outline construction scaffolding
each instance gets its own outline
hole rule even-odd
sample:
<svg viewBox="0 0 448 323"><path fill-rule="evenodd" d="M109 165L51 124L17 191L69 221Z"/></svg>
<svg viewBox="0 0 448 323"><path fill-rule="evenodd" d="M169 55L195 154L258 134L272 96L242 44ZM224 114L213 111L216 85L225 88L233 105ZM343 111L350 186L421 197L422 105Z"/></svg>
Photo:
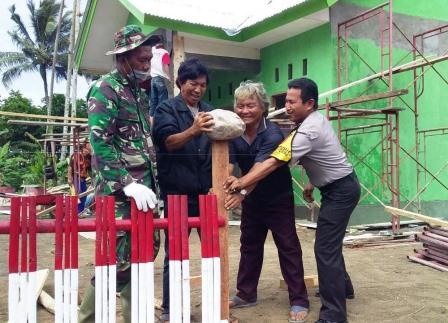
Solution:
<svg viewBox="0 0 448 323"><path fill-rule="evenodd" d="M372 188L360 183L366 193L361 197L361 201L370 195L379 203L384 206L382 199L373 193L378 185L382 184L382 192L390 192L390 203L393 207L405 209L412 205L419 213L421 209L420 196L433 182L437 182L448 191L448 185L444 184L438 177L448 165L448 160L437 172L432 172L426 163L426 137L448 134L448 128L435 128L420 130L419 125L419 99L424 91L424 73L432 68L444 83L448 85L446 78L440 73L434 65L439 62L446 60L448 51L441 50L437 57L429 59L425 54L425 39L432 37L437 37L448 31L448 24L413 36L413 41L409 40L393 19L393 0L388 2L371 9L338 24L337 37L337 86L341 90L337 92L339 101L326 104L328 119L337 121L338 135L348 155L354 162L354 167L361 165L370 171L371 175L380 179ZM344 86L351 83L350 76L350 67L354 65L351 59L353 55L376 76L375 80L381 81L387 88L387 92L373 95L363 96L365 92L377 84L372 82L360 93L357 99L343 100ZM379 62L368 62L350 43L350 32L353 27L377 18L379 46ZM400 162L406 158L413 160L416 165L417 179L416 192L410 199L400 192ZM409 110L413 112L415 123L415 147L409 151L400 144L399 113ZM393 51L394 47L393 36L395 30L412 46L413 62L400 67L393 66ZM380 136L380 141L361 156L350 149L349 137L355 135L367 135L374 133ZM408 87L400 91L394 90L393 75L401 72L413 70L413 80ZM381 109L349 108L354 104L365 103L372 100L387 100L386 107ZM377 170L366 162L366 158L376 150L381 145L381 169ZM350 118L372 119L375 123L342 128L342 120ZM400 96L407 93L409 87L413 87L413 108ZM392 213L392 228L394 232L399 230L399 215ZM395 99L399 99L405 108L398 108L393 106ZM380 66L379 72L371 66L375 64ZM398 60L397 64L401 63L406 56ZM365 79L372 81L372 76Z"/></svg>

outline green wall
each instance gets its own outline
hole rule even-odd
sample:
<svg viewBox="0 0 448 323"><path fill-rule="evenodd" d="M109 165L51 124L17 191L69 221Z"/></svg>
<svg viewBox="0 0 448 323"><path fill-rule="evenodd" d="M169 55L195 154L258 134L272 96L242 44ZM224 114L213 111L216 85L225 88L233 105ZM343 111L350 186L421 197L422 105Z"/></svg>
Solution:
<svg viewBox="0 0 448 323"><path fill-rule="evenodd" d="M406 198L412 199L417 191L416 173L417 164L404 151L415 157L415 126L413 109L414 103L413 73L411 71L393 75L393 89L408 89L410 93L392 101L392 106L404 109L400 113L400 144L403 148L400 152L400 190L403 195L400 199L403 205L407 203ZM420 1L396 0L393 7L395 20L401 29L412 39L412 33L432 29L436 26L448 24L448 7L446 1L436 1L423 5ZM443 127L448 127L448 115L444 113L448 95L448 86L431 68L425 68L424 91L419 100L419 130ZM380 174L384 162L381 158L381 145L369 153L365 160L367 165L359 163L359 159L349 154L351 161L356 165L356 170L362 182L385 202L390 203L390 193L377 176L373 175L372 169ZM448 135L428 137L426 143L426 160L421 153L421 161L431 173L435 173L448 162ZM349 39L350 46L376 71L380 71L380 51L378 39L363 39L358 31L357 39ZM347 140L349 150L362 157L376 145L381 138L379 132L350 136ZM393 66L412 61L411 47L394 28ZM368 76L373 73L352 51L348 51L349 78L345 83L351 82ZM352 98L357 96L388 91L387 87L379 80L375 80L353 88L344 92L343 98ZM434 180L421 195L421 202L448 201L448 191ZM448 34L426 41L425 55L436 54L428 51L429 45L436 44L439 48L439 55L448 50ZM343 120L342 128L382 122L382 120L361 120ZM352 106L354 108L378 108L387 106L387 100L380 100ZM384 3L381 1L374 1L346 0L341 2L369 7ZM448 61L435 65L438 71L448 80ZM437 174L437 178L448 187L448 169ZM337 48L336 35L332 35L335 70ZM421 177L421 187L431 179L429 175L425 178ZM365 203L378 203L374 198L366 198ZM416 17L423 18L418 20L418 31L415 29ZM419 82L419 89L423 87L423 82ZM345 144L345 137L341 140ZM437 22L433 19L442 19Z"/></svg>
<svg viewBox="0 0 448 323"><path fill-rule="evenodd" d="M414 0L394 0L392 4L394 14L403 14L411 16L421 17L433 19L446 20L448 15L447 10L448 4L446 0L432 0L428 1ZM372 8L388 1L383 0L343 0L339 2L348 3L368 8Z"/></svg>
<svg viewBox="0 0 448 323"><path fill-rule="evenodd" d="M308 72L306 76L312 78L319 84L320 93L337 87L337 48L336 35L331 32L330 23L307 32L269 46L261 50L261 79L271 95L284 92L288 81L288 64L293 64L293 78L302 76L302 59L308 58ZM348 138L342 137L342 142L350 149L349 158L354 165L362 183L385 203L390 203L391 195L381 178L373 173L381 175L383 166L387 163L382 158L382 145L375 147L380 141L382 133L373 131L369 133L352 135ZM448 114L444 113L448 95L448 86L432 69L427 69L425 76L425 90L419 100L420 114L420 130L448 126ZM393 76L394 89L409 89L409 94L393 100L392 107L402 108L400 115L400 143L404 150L415 157L415 133L414 114L405 102L413 109L413 72L405 72ZM394 13L400 16L400 23L418 17L433 19L443 19L440 24L448 23L448 6L440 1L430 6L421 4L417 1L395 0L394 5ZM421 160L432 173L436 172L448 162L448 135L427 137L426 160ZM400 177L401 201L404 205L407 199L413 198L417 191L416 180L416 163L401 149L400 154ZM375 71L380 71L380 49L377 39L362 39L364 38L350 39L350 44ZM350 98L388 91L387 85L378 80L366 83L343 92L343 98ZM349 77L347 83L363 78L373 73L355 54L348 51ZM422 202L448 201L448 191L434 180L421 196ZM400 42L399 48L394 47L393 65L401 64L411 61L410 46L403 46L404 40L396 31L393 36ZM342 121L342 128L385 122L385 118L376 120L366 119L350 119ZM388 106L387 99L351 106L355 108L379 108ZM381 1L362 1L348 0L343 2L369 7L384 3ZM437 70L448 79L448 62L443 62L436 65ZM448 38L445 36L438 39L442 52L448 50ZM448 186L448 168L437 176L442 183ZM294 177L300 182L306 181L300 170L293 169ZM363 204L379 205L375 198L367 196ZM275 68L279 68L279 81L275 80ZM422 178L422 186L432 177ZM300 195L300 189L296 188L296 193ZM364 158L365 165L358 159ZM300 204L299 199L295 201ZM426 203L428 208L432 207Z"/></svg>
<svg viewBox="0 0 448 323"><path fill-rule="evenodd" d="M203 100L210 103L213 106L217 108L224 108L233 109L234 92L235 90L243 80L256 80L257 76L252 73L248 72L233 71L215 70L209 70L210 82Z"/></svg>
<svg viewBox="0 0 448 323"><path fill-rule="evenodd" d="M267 90L270 95L285 92L287 88L288 78L288 64L292 64L293 73L292 78L296 78L304 76L302 72L303 59L307 59L307 76L313 79L317 82L321 92L331 89L333 78L334 69L332 63L332 54L330 24L326 24L312 30L261 49L261 80L265 85ZM275 81L275 69L279 68L279 82Z"/></svg>

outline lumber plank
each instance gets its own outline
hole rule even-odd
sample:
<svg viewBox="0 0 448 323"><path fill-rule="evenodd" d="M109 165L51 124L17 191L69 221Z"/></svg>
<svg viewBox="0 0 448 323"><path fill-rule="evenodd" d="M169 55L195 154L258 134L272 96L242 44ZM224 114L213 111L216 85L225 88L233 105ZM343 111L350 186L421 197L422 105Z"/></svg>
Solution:
<svg viewBox="0 0 448 323"><path fill-rule="evenodd" d="M385 206L385 211L393 215L399 216L403 216L426 222L426 223L439 226L448 227L448 221L447 221L440 219L435 218L421 214L389 206Z"/></svg>

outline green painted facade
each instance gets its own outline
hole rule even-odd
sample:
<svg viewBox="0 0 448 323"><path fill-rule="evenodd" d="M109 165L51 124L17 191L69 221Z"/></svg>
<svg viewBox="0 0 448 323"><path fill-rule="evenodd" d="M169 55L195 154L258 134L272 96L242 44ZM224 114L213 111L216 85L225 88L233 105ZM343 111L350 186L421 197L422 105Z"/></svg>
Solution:
<svg viewBox="0 0 448 323"><path fill-rule="evenodd" d="M254 37L285 23L326 7L330 7L330 22L326 24L261 49L260 54L261 69L258 75L249 75L245 72L214 70L210 71L210 83L204 99L216 107L231 108L233 104L233 91L243 79L261 80L271 96L286 92L288 79L308 76L317 82L321 93L337 87L337 50L336 19L345 13L346 19L386 1L380 0L343 0L337 1L311 0L298 7L275 16L262 23L251 27L231 39L237 43ZM393 101L391 106L403 109L400 113L400 143L403 148L400 152L400 176L401 204L405 205L407 199L413 198L417 191L416 178L417 170L416 163L406 155L405 151L415 158L415 125L413 109L413 72L409 71L393 76L393 89L408 89L409 93ZM390 204L391 193L380 178L382 169L386 163L382 158L382 149L379 143L381 135L376 128L368 133L343 136L341 141L348 149L348 155L355 168L362 183L386 204ZM393 11L395 20L411 40L413 33L448 24L448 0L433 0L429 3L416 0L393 0ZM344 84L363 78L381 70L379 39L376 35L377 22L363 24L350 38L349 45L370 65L370 69L351 50L347 53L349 69L348 79L344 79ZM425 68L425 83L419 82L419 90L425 89L419 100L419 130L448 127L448 115L445 111L448 100L448 86L431 68ZM222 30L143 15L130 8L127 0L120 0L131 12L128 22L142 25L145 33L152 32L158 26L202 35L220 39L230 39ZM444 186L448 186L448 168L438 172L448 162L448 135L426 137L426 151L421 153L421 163L437 176ZM421 195L422 211L434 216L448 217L443 211L448 207L448 190L434 180ZM367 195L351 223L386 221L390 218L383 212L377 200ZM411 47L398 32L394 30L393 66L412 61ZM380 80L370 81L343 92L343 99L388 91L387 86ZM439 48L439 53L434 53L426 49L424 54L447 54L448 49L448 32L442 37L425 42L426 48ZM385 119L344 119L341 129L384 122ZM388 106L387 99L350 106L354 108L378 108ZM434 66L448 81L448 60ZM79 46L81 54L91 19L89 15ZM295 178L302 183L306 181L301 170L295 167L292 171ZM303 205L300 199L301 190L295 185L296 200L297 206ZM421 188L432 178L422 176ZM89 0L89 7L94 9L97 0ZM337 13L338 8L344 8L347 12ZM306 74L303 66L306 59ZM80 57L77 50L77 64ZM338 100L335 95L330 100ZM94 15L90 9L87 14Z"/></svg>
<svg viewBox="0 0 448 323"><path fill-rule="evenodd" d="M448 4L446 0L433 0L429 1L409 0L394 0L392 5L394 14L402 14L410 16L420 17L429 18L427 19L447 20L448 15L447 10ZM368 8L372 8L388 1L382 0L344 0L340 2L347 3Z"/></svg>
<svg viewBox="0 0 448 323"><path fill-rule="evenodd" d="M320 93L337 87L337 36L330 26L336 22L332 22L261 49L261 71L259 78L265 85L270 96L285 92L289 78L287 65L292 64L292 78L307 76L318 82ZM417 167L415 161L408 157L406 151L415 158L415 125L413 109L413 72L410 71L393 75L394 90L408 89L410 93L392 101L392 107L402 108L400 115L400 177L401 202L404 206L408 199L412 199L417 191L416 177ZM382 159L381 144L376 147L381 138L380 128L375 128L369 133L343 136L341 141L350 149L348 155L355 168L362 183L386 204L390 203L391 194L380 178L383 166L387 162ZM448 127L448 115L445 111L448 100L448 86L431 68L425 68L425 90L419 100L419 130ZM354 53L348 52L349 75L345 83L352 82L370 75L381 70L379 41L373 37L363 39L361 31L360 35L350 39L349 44L372 68L367 67ZM412 24L412 19L430 19L433 25L435 20L440 20L438 25L448 24L448 7L445 0L437 0L429 6L418 1L396 0L393 8L395 16L400 16L398 21L407 24ZM430 172L435 173L447 164L448 158L448 135L426 137L426 152L420 154L420 161ZM440 206L448 206L448 191L439 183L433 181L421 195L422 212L427 211L432 215L446 216ZM379 79L355 87L344 92L343 99L388 91L387 86ZM375 198L367 196L362 202L365 206L354 222L369 222L387 220L389 216L377 217L379 203ZM393 66L412 61L411 47L399 33L394 31L396 45L393 49ZM358 126L385 122L385 120L375 120L367 119L350 119L342 121L342 129ZM352 4L369 8L385 2L375 1L346 0L340 1L343 5ZM388 106L388 100L381 100L350 106L354 108L379 108ZM438 38L439 55L448 51L448 35ZM436 69L448 80L448 62L443 62L436 65ZM444 185L448 186L448 167L436 175ZM294 177L300 182L306 181L300 169L293 169ZM432 178L421 176L421 188ZM301 193L299 188L295 187L297 204L302 204L298 197ZM307 74L303 74L303 59L307 59ZM220 106L219 102L212 99L213 105ZM429 49L434 43L424 43ZM278 80L276 80L276 69L278 69ZM210 86L219 81L215 79ZM374 24L367 28L376 28ZM426 49L425 54L432 54ZM331 100L338 99L334 95ZM406 30L406 26L399 26ZM420 81L419 88L423 87ZM360 162L361 158L365 163Z"/></svg>
<svg viewBox="0 0 448 323"><path fill-rule="evenodd" d="M215 70L211 70L210 73L210 83L208 87L205 95L204 100L209 103L216 107L229 109L233 109L234 99L234 92L241 82L247 80L258 81L258 76L248 72L233 71Z"/></svg>

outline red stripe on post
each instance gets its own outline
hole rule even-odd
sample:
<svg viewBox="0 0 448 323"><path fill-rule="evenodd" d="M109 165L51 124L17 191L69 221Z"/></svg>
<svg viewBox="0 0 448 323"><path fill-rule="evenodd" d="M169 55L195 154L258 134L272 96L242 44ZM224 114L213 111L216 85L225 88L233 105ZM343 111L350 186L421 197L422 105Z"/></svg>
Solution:
<svg viewBox="0 0 448 323"><path fill-rule="evenodd" d="M174 195L174 256L173 260L181 260L181 236L180 207L180 196L178 195Z"/></svg>
<svg viewBox="0 0 448 323"><path fill-rule="evenodd" d="M174 252L175 254L174 247L174 198L172 195L168 195L167 200L168 198L168 228L169 256L169 260L174 260Z"/></svg>
<svg viewBox="0 0 448 323"><path fill-rule="evenodd" d="M36 198L34 197L30 197L29 204L29 271L34 273L37 269L37 256L36 235L37 230L36 227Z"/></svg>
<svg viewBox="0 0 448 323"><path fill-rule="evenodd" d="M213 248L212 241L213 243L212 226L212 212L211 214L212 208L211 201L209 195L206 195L206 205L207 213L206 211L207 225L207 242L208 254L210 258L213 257Z"/></svg>
<svg viewBox="0 0 448 323"><path fill-rule="evenodd" d="M64 211L64 269L69 269L70 267L70 240L71 242L70 235L70 229L71 223L70 219L71 203L70 196L66 196L65 198Z"/></svg>
<svg viewBox="0 0 448 323"><path fill-rule="evenodd" d="M181 195L180 200L180 211L181 231L182 251L181 255L181 259L184 260L188 260L189 258L189 238L188 217L188 203L187 196L185 195Z"/></svg>
<svg viewBox="0 0 448 323"><path fill-rule="evenodd" d="M102 239L102 248L101 253L102 261L102 265L109 265L108 245L108 241L107 220L107 205L106 201L107 197L106 196L102 196L102 205L103 203L101 218L102 216L102 225L101 229Z"/></svg>
<svg viewBox="0 0 448 323"><path fill-rule="evenodd" d="M135 201L132 197L131 199L131 263L135 263L134 264L138 263L138 234L137 215L137 209Z"/></svg>
<svg viewBox="0 0 448 323"><path fill-rule="evenodd" d="M63 196L57 196L56 199L55 222L55 270L62 270L63 244L63 236L62 238L63 232Z"/></svg>
<svg viewBox="0 0 448 323"><path fill-rule="evenodd" d="M71 200L71 210L70 214L71 226L71 265L70 269L77 269L78 267L78 210L77 206L78 196L70 196Z"/></svg>
<svg viewBox="0 0 448 323"><path fill-rule="evenodd" d="M147 239L145 248L146 250L146 257L148 262L153 262L154 260L154 225L153 221L154 219L153 212L152 210L148 210L145 215L146 219L146 231Z"/></svg>
<svg viewBox="0 0 448 323"><path fill-rule="evenodd" d="M206 258L208 257L207 253L206 242L207 237L206 236L207 227L206 218L206 208L205 197L204 195L200 195L199 197L200 225L201 246L201 254L202 258Z"/></svg>
<svg viewBox="0 0 448 323"><path fill-rule="evenodd" d="M19 266L19 243L20 221L20 197L11 197L11 212L9 224L10 225L9 246L9 273L18 273Z"/></svg>
<svg viewBox="0 0 448 323"><path fill-rule="evenodd" d="M146 240L145 229L145 215L143 211L139 210L138 211L138 239L139 247L138 258L138 262L141 263L145 262L145 244Z"/></svg>
<svg viewBox="0 0 448 323"><path fill-rule="evenodd" d="M101 260L102 233L101 235L102 223L102 219L101 217L103 204L102 206L102 198L98 195L95 200L96 204L96 218L95 222L96 226L96 238L95 247L96 245L95 252L95 265L98 266L102 266Z"/></svg>
<svg viewBox="0 0 448 323"><path fill-rule="evenodd" d="M212 237L212 257L220 257L219 239L218 218L217 203L217 199L216 195L208 195L210 200L211 210L211 215Z"/></svg>
<svg viewBox="0 0 448 323"><path fill-rule="evenodd" d="M112 265L116 265L116 232L115 211L115 200L113 196L108 196L107 198L108 212L109 234L109 246L110 262Z"/></svg>
<svg viewBox="0 0 448 323"><path fill-rule="evenodd" d="M27 258L28 257L27 250L27 237L28 221L27 217L28 205L28 197L22 197L21 214L21 267L21 272L24 273L28 271L27 268Z"/></svg>

